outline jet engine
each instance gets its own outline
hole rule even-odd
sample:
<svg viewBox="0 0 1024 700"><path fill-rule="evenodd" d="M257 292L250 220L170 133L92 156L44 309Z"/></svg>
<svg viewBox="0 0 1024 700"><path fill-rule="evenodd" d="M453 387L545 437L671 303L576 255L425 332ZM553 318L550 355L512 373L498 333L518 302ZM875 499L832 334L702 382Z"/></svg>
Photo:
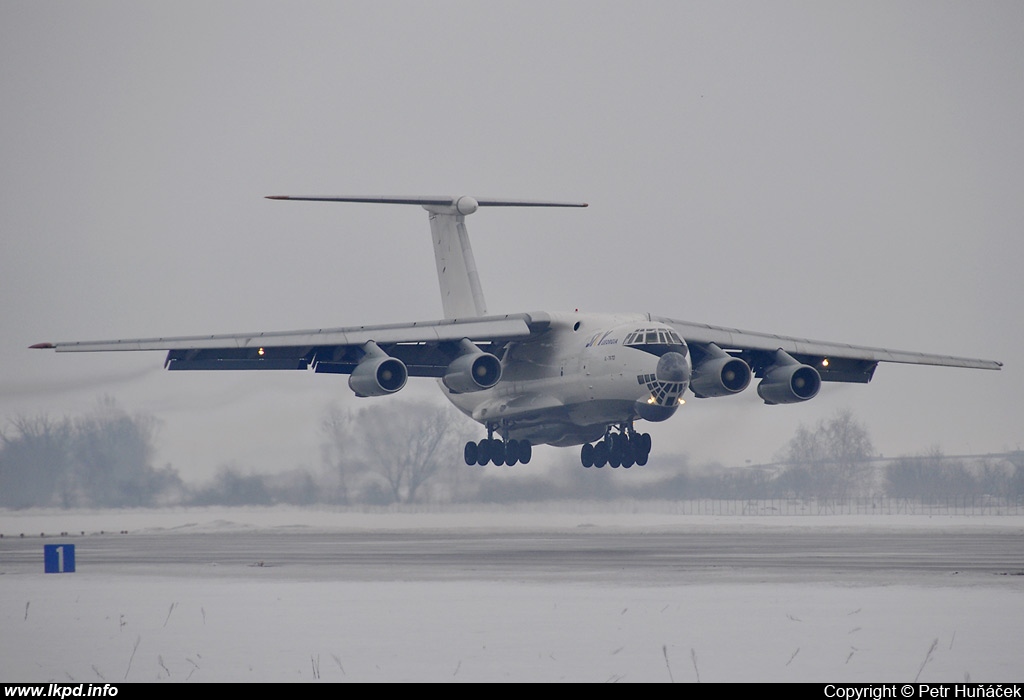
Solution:
<svg viewBox="0 0 1024 700"><path fill-rule="evenodd" d="M735 394L747 388L751 379L751 368L741 359L730 356L713 343L704 348L707 358L694 367L689 389L699 398L717 397Z"/></svg>
<svg viewBox="0 0 1024 700"><path fill-rule="evenodd" d="M349 388L359 397L381 396L395 393L405 386L408 376L408 369L401 360L389 356L385 353L371 341L363 347L367 353L352 372L349 378Z"/></svg>
<svg viewBox="0 0 1024 700"><path fill-rule="evenodd" d="M492 388L500 381L502 374L501 362L495 355L483 352L467 339L463 339L460 343L461 354L448 366L442 381L445 386L453 393L468 393Z"/></svg>
<svg viewBox="0 0 1024 700"><path fill-rule="evenodd" d="M775 363L766 370L764 378L757 387L758 394L768 405L796 403L812 399L818 392L821 385L821 378L817 371L809 365L804 365L780 349L776 352Z"/></svg>

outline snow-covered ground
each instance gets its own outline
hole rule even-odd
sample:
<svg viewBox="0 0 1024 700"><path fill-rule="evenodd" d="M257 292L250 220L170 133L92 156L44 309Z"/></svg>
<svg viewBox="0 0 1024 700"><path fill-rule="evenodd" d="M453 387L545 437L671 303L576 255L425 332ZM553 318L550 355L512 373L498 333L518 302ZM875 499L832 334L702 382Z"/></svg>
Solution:
<svg viewBox="0 0 1024 700"><path fill-rule="evenodd" d="M939 582L873 583L843 581L791 583L747 581L639 586L597 583L472 580L359 582L261 576L257 569L199 578L130 571L95 573L80 565L77 573L56 576L12 569L0 557L0 681L150 682L155 681L425 681L448 682L499 681L657 682L764 681L866 682L871 681L1019 681L1024 677L1021 632L1024 627L1024 577L1004 577L989 584L950 577ZM711 530L720 527L848 527L853 535L862 528L1008 528L1024 534L1024 517L934 518L915 516L870 516L727 518L602 510L582 507L559 512L365 513L287 509L186 510L93 512L37 511L0 513L0 534L131 530L217 532L237 529L268 530L296 526L328 529L487 528L687 526Z"/></svg>

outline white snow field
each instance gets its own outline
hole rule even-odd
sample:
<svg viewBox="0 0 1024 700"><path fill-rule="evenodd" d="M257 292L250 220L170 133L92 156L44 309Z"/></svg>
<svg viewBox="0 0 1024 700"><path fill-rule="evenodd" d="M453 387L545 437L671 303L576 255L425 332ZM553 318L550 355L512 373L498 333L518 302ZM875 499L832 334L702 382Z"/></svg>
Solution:
<svg viewBox="0 0 1024 700"><path fill-rule="evenodd" d="M9 556L0 556L0 681L13 682L767 682L1010 682L1024 679L1024 576L871 577L771 580L750 572L714 578L681 574L678 583L605 581L585 574L516 580L458 575L443 580L332 580L316 567L222 566L209 562L160 570L127 564L89 571L88 548L79 543L76 574L43 574L41 539L38 566L13 565ZM866 528L973 529L1024 532L1024 517L874 517L732 518L634 513L539 513L379 514L270 508L248 509L93 512L35 511L0 513L0 555L10 554L13 533L72 532L155 532L207 538L238 531L257 533L352 531L382 533L420 529L456 537L475 528L603 528L609 530L684 527L712 531L720 527L778 528L779 536L805 528L848 528L852 536Z"/></svg>

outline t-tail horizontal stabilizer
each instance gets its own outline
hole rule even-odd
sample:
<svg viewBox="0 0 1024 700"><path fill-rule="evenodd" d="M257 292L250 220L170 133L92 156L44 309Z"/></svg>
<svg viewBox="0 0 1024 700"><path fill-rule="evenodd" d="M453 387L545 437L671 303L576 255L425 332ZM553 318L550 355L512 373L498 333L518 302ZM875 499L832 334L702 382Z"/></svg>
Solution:
<svg viewBox="0 0 1024 700"><path fill-rule="evenodd" d="M266 197L267 199L280 200L368 203L418 205L425 207L451 207L454 213L470 214L479 206L528 207L569 207L582 208L587 207L588 203L506 198L476 198L465 196L412 196L408 197L398 196L297 196L279 195Z"/></svg>
<svg viewBox="0 0 1024 700"><path fill-rule="evenodd" d="M292 196L267 196L268 199L283 200L420 205L429 212L438 278L445 318L456 319L479 317L486 315L486 306L465 223L464 217L473 213L480 207L587 207L587 203L521 199L491 198L475 198L467 196Z"/></svg>

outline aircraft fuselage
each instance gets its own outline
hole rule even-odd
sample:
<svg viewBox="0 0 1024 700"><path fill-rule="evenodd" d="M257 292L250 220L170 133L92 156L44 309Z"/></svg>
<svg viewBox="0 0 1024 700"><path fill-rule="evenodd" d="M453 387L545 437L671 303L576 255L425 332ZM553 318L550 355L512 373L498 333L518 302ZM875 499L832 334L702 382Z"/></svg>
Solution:
<svg viewBox="0 0 1024 700"><path fill-rule="evenodd" d="M550 329L534 338L511 344L502 355L502 380L490 390L454 394L441 385L448 399L465 414L500 433L505 439L528 440L532 443L566 446L588 443L602 438L610 424L627 425L640 418L656 421L665 420L674 413L688 384L691 367L686 345L668 325L650 321L647 314L550 314ZM675 373L666 377L664 357L672 352L677 366Z"/></svg>

